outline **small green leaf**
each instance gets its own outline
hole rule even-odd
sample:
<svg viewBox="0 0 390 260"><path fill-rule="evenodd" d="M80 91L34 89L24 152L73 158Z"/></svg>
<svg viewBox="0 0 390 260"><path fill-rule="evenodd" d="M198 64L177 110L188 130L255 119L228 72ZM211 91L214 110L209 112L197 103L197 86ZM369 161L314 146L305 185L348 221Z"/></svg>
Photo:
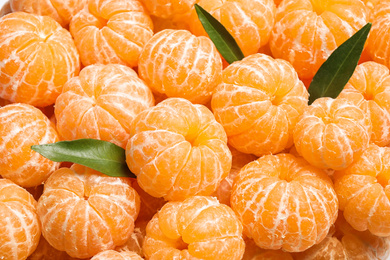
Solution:
<svg viewBox="0 0 390 260"><path fill-rule="evenodd" d="M55 162L71 162L86 166L112 177L136 177L127 167L124 149L110 142L94 139L79 139L72 141L62 141L50 144L36 145L31 146L31 149L39 153L43 156Z"/></svg>
<svg viewBox="0 0 390 260"><path fill-rule="evenodd" d="M213 42L217 49L227 62L230 64L236 61L240 60L244 58L244 56L241 50L233 37L220 22L216 19L209 13L197 4L194 4L199 19L210 38Z"/></svg>
<svg viewBox="0 0 390 260"><path fill-rule="evenodd" d="M336 49L321 66L313 78L308 90L309 94L309 105L318 98L323 97L329 97L336 98L340 93L351 77L358 63L371 27L371 23L368 23L358 31Z"/></svg>

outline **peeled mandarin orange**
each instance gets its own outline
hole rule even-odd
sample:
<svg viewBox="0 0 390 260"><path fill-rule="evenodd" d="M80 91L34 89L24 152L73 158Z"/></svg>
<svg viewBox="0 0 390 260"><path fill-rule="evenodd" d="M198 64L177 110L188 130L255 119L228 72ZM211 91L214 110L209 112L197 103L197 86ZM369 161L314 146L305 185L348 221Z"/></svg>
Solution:
<svg viewBox="0 0 390 260"><path fill-rule="evenodd" d="M252 54L257 53L260 47L266 45L269 40L272 28L274 25L276 9L273 0L232 0L228 1L222 0L198 0L197 3L201 6L218 20L219 20L234 38L245 56ZM193 8L191 16L191 22L190 24L191 32L198 36L201 35L207 36L207 34L199 20L198 16L194 8Z"/></svg>
<svg viewBox="0 0 390 260"><path fill-rule="evenodd" d="M202 105L194 105L187 100L179 98L170 98L163 101L156 106L141 112L134 120L130 132L131 137L126 145L126 161L130 170L136 175L139 186L146 192L155 197L163 197L167 200L181 200L194 195L209 195L216 190L219 184L229 173L231 166L231 153L227 145L226 135L222 127L215 119L211 111Z"/></svg>
<svg viewBox="0 0 390 260"><path fill-rule="evenodd" d="M32 13L44 16L49 16L55 20L59 23L64 27L68 26L73 16L78 13L81 9L85 7L89 0L70 0L66 1L60 0L41 0L37 1L31 0L10 0L10 5L13 12L23 12Z"/></svg>
<svg viewBox="0 0 390 260"><path fill-rule="evenodd" d="M224 204L230 206L230 203L231 191L234 180L241 168L248 163L258 158L252 154L248 154L242 153L231 147L229 147L230 150L232 154L232 166L230 171L227 177L221 181L221 182L217 189L211 196L215 196L219 201L219 202Z"/></svg>
<svg viewBox="0 0 390 260"><path fill-rule="evenodd" d="M77 258L84 258L91 257L102 251L112 249L125 243L130 237L134 227L134 222L137 217L140 206L139 196L131 186L130 180L126 178L109 177L86 167L74 164L71 168L61 168L52 174L45 184L43 193L38 202L37 211L42 223L42 234L49 243L58 250L65 251L71 256Z"/></svg>
<svg viewBox="0 0 390 260"><path fill-rule="evenodd" d="M17 184L26 187L33 187L41 184L59 167L59 163L50 160L29 148L34 145L53 143L59 141L58 135L52 124L46 116L38 109L30 105L15 103L0 108L0 175L5 178L10 179Z"/></svg>
<svg viewBox="0 0 390 260"><path fill-rule="evenodd" d="M149 221L150 220L140 220L138 217L135 223L135 225L134 230L130 237L126 242L126 243L122 245L115 248L115 250L120 252L125 251L132 251L136 253L142 257L144 257L143 248L142 250L144 240L146 235L146 227ZM142 206L140 212L141 214L142 212Z"/></svg>
<svg viewBox="0 0 390 260"><path fill-rule="evenodd" d="M151 18L153 22L154 33L156 33L166 29L185 30L190 30L189 24L189 19L188 15L180 15L174 18L170 19L163 18L151 15Z"/></svg>
<svg viewBox="0 0 390 260"><path fill-rule="evenodd" d="M69 27L71 33L75 40L76 46L80 53L80 58L83 65L86 66L97 63L101 63L105 64L112 63L116 63L136 67L138 62L139 55L144 45L153 36L153 25L152 21L145 11L141 3L137 0L130 0L122 1L112 0L108 1L90 0L88 3L88 7L79 12L72 20Z"/></svg>
<svg viewBox="0 0 390 260"><path fill-rule="evenodd" d="M56 101L55 106L55 112L57 123L57 129L63 140L72 140L82 138L93 138L102 140L112 142L122 147L126 145L129 135L130 126L135 116L146 108L153 106L154 102L153 96L150 90L131 68L117 64L95 64L84 68L78 77L74 77L65 84L63 91Z"/></svg>
<svg viewBox="0 0 390 260"><path fill-rule="evenodd" d="M278 5L276 13L276 21L270 39L270 47L274 57L284 59L290 62L297 71L300 78L312 78L322 64L336 48L366 24L368 20L368 10L362 1L350 0L331 0L327 1L317 0L284 0Z"/></svg>
<svg viewBox="0 0 390 260"><path fill-rule="evenodd" d="M119 252L112 250L107 250L99 253L92 257L91 260L141 260L144 259L140 257L137 253L128 251Z"/></svg>
<svg viewBox="0 0 390 260"><path fill-rule="evenodd" d="M217 121L223 125L228 137L229 145L241 152L254 154L258 156L277 153L293 145L293 130L299 117L307 106L308 98L308 93L303 83L299 80L296 72L288 62L280 59L275 59L264 54L254 54L232 64L224 70L222 82L213 93L211 104L212 109Z"/></svg>
<svg viewBox="0 0 390 260"><path fill-rule="evenodd" d="M55 100L61 92L63 84L72 77L78 75L80 67L79 60L79 55L73 40L69 32L63 28L53 19L49 17L21 12L7 14L0 19L0 98L6 99L15 102L27 103L36 106L42 107L54 104Z"/></svg>
<svg viewBox="0 0 390 260"><path fill-rule="evenodd" d="M338 97L343 97L353 101L363 109L367 115L369 115L372 126L372 132L370 142L374 143L380 146L387 146L390 142L390 131L388 130L390 127L390 104L387 103L390 98L390 78L389 69L385 66L372 61L363 63L357 66L354 73Z"/></svg>
<svg viewBox="0 0 390 260"><path fill-rule="evenodd" d="M371 13L372 27L369 35L367 40L367 44L366 48L369 53L371 58L375 61L384 65L390 68L390 51L388 47L388 43L390 39L390 35L389 31L390 25L390 1L379 1L374 7Z"/></svg>
<svg viewBox="0 0 390 260"><path fill-rule="evenodd" d="M38 245L41 234L41 226L36 211L36 202L31 194L30 194L24 189L7 179L0 179L0 258L10 260L22 260L31 255Z"/></svg>
<svg viewBox="0 0 390 260"><path fill-rule="evenodd" d="M190 12L193 7L193 5L199 0L141 0L151 15L161 18L168 19L172 20L174 18L183 15Z"/></svg>
<svg viewBox="0 0 390 260"><path fill-rule="evenodd" d="M369 116L352 100L351 101L345 98L339 98L335 99L324 97L316 100L307 108L300 118L295 127L294 132L294 142L297 152L307 160L311 164L323 169L332 169L339 170L348 167L353 161L357 157L368 147L371 135L371 124Z"/></svg>
<svg viewBox="0 0 390 260"><path fill-rule="evenodd" d="M335 180L335 189L340 203L339 207L348 223L355 229L359 231L369 230L373 234L377 236L390 236L390 221L389 217L390 211L390 182L390 147L380 147L372 143L363 153L360 157L356 158L352 164L347 168L340 171L336 171L334 176Z"/></svg>
<svg viewBox="0 0 390 260"><path fill-rule="evenodd" d="M39 243L36 249L27 259L28 260L77 260L77 258L73 258L69 256L66 252L57 250L49 244L43 236L41 236Z"/></svg>
<svg viewBox="0 0 390 260"><path fill-rule="evenodd" d="M231 208L218 202L216 198L201 196L193 196L181 202L168 202L152 219L148 224L146 230L146 235L143 247L146 259L157 259L161 260L178 259L192 259L217 260L228 259L230 260L241 259L244 252L245 245L242 236L242 225L235 215Z"/></svg>
<svg viewBox="0 0 390 260"><path fill-rule="evenodd" d="M259 247L276 250L281 249L288 252L299 252L321 242L326 236L331 226L337 218L338 202L332 182L325 172L307 163L304 159L288 154L281 153L276 155L265 155L243 167L234 181L231 198L231 206L245 227L243 233L254 240Z"/></svg>
<svg viewBox="0 0 390 260"><path fill-rule="evenodd" d="M178 97L185 98L194 103L199 103L206 104L210 99L214 88L220 83L222 70L222 62L216 48L210 39L205 37L197 37L185 30L175 30L167 29L155 34L145 46L140 56L138 67L139 75L154 92L164 94L168 97Z"/></svg>

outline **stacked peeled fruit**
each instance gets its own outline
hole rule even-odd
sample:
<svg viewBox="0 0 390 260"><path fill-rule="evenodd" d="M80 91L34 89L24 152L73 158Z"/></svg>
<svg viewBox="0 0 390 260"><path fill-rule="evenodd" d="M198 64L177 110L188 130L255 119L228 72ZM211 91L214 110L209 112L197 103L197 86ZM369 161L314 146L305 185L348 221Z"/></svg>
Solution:
<svg viewBox="0 0 390 260"><path fill-rule="evenodd" d="M390 253L390 56L389 48L390 14L389 1L365 0L208 0L49 0L9 0L0 13L0 259L13 260L62 259L66 260L87 259L213 260L308 259L387 259ZM112 177L80 164L54 162L33 151L30 146L85 139L96 139L115 144L123 153L124 164L136 177ZM351 78L337 97L320 97L309 104L308 85L320 67L333 51L368 22L373 24L360 60ZM234 38L245 57L229 65L199 21L195 3L216 18Z"/></svg>

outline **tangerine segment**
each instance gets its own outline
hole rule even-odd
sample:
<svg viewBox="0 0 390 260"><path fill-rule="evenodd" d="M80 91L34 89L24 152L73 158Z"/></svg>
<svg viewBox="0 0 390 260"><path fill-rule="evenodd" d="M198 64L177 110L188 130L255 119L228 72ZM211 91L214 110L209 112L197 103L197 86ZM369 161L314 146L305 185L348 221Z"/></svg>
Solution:
<svg viewBox="0 0 390 260"><path fill-rule="evenodd" d="M132 187L129 179L109 177L86 167L74 164L71 168L61 168L51 175L45 184L43 193L38 202L37 211L43 226L42 234L51 245L58 250L65 251L71 256L77 258L84 258L91 257L104 250L112 249L116 246L124 244L130 237L134 227L134 222L139 212L140 204L139 196Z"/></svg>
<svg viewBox="0 0 390 260"><path fill-rule="evenodd" d="M390 35L389 31L390 23L390 1L379 1L375 4L371 14L372 26L369 36L368 36L366 49L367 49L372 59L377 62L387 66L390 69L390 51L387 44L390 40Z"/></svg>
<svg viewBox="0 0 390 260"><path fill-rule="evenodd" d="M233 0L229 1L219 0L198 0L197 3L215 17L228 31L234 38L245 56L257 53L260 48L268 43L275 20L276 8L273 0ZM197 35L207 36L207 34L199 20L195 9L193 8L191 15L190 26L191 32Z"/></svg>
<svg viewBox="0 0 390 260"><path fill-rule="evenodd" d="M36 202L31 194L24 189L14 183L10 180L4 179L0 179L0 255L2 259L16 260L25 259L32 254L35 249L38 245L41 233L41 227L40 222L36 213Z"/></svg>
<svg viewBox="0 0 390 260"><path fill-rule="evenodd" d="M21 12L17 12L3 16L0 20L0 98L6 99L15 102L27 103L36 106L43 107L54 104L56 98L61 92L63 84L72 77L78 75L80 68L79 59L79 55L73 40L69 32L60 26L56 21L49 17Z"/></svg>
<svg viewBox="0 0 390 260"><path fill-rule="evenodd" d="M134 230L130 237L126 242L126 243L122 245L115 248L115 250L120 252L125 251L132 251L136 253L142 257L144 257L143 249L142 249L145 236L146 236L146 227L148 223L151 220L145 220L141 219L141 221L138 216L136 223L135 221L135 225ZM140 210L140 215L142 212L142 207Z"/></svg>
<svg viewBox="0 0 390 260"><path fill-rule="evenodd" d="M66 1L60 0L42 0L38 1L24 0L10 0L10 6L13 12L23 12L32 13L44 16L49 16L55 20L64 27L68 26L72 17L76 14L88 4L88 0L70 0Z"/></svg>
<svg viewBox="0 0 390 260"><path fill-rule="evenodd" d="M75 77L68 81L64 86L63 92L56 101L55 106L55 112L57 123L57 128L62 139L71 140L82 138L94 138L112 142L124 148L129 137L130 126L136 115L145 109L154 105L154 99L151 91L132 69L122 65L116 64L102 65L104 64L96 64L84 68L80 73L79 77Z"/></svg>
<svg viewBox="0 0 390 260"><path fill-rule="evenodd" d="M59 167L59 163L51 161L31 149L31 145L38 145L52 143L59 141L58 135L54 127L47 117L38 109L30 105L17 103L10 104L0 108L0 175L5 178L10 179L17 184L24 187L33 187L41 184Z"/></svg>
<svg viewBox="0 0 390 260"><path fill-rule="evenodd" d="M179 17L186 14L190 12L193 7L193 5L199 0L141 0L151 15L161 18L165 19L169 19L171 20L175 18L175 17Z"/></svg>
<svg viewBox="0 0 390 260"><path fill-rule="evenodd" d="M307 160L311 164L320 168L325 169L332 168L330 169L340 170L349 166L357 156L359 156L369 144L371 133L371 123L368 116L354 101L343 98L332 99L324 97L316 100L308 107L300 118L294 130L294 142L297 152Z"/></svg>
<svg viewBox="0 0 390 260"><path fill-rule="evenodd" d="M219 203L216 198L201 196L193 196L181 202L168 202L152 219L147 225L145 238L143 248L147 259L211 259L215 260L224 259L241 259L243 255L245 244L242 238L242 225L230 207Z"/></svg>
<svg viewBox="0 0 390 260"><path fill-rule="evenodd" d="M288 154L281 153L276 155L265 155L243 167L234 181L231 198L231 206L243 224L244 228L244 234L253 239L258 246L267 249L282 249L288 252L300 252L322 241L327 234L331 226L336 221L338 206L338 200L331 181L325 172L308 164L304 159Z"/></svg>
<svg viewBox="0 0 390 260"><path fill-rule="evenodd" d="M69 256L66 252L62 251L60 251L51 246L43 236L40 237L39 243L36 249L27 259L28 260L49 260L53 259L58 260L79 260L78 258L74 258Z"/></svg>
<svg viewBox="0 0 390 260"><path fill-rule="evenodd" d="M118 252L113 250L107 250L99 253L92 257L91 260L141 260L144 259L137 254L137 253L129 251Z"/></svg>
<svg viewBox="0 0 390 260"><path fill-rule="evenodd" d="M390 220L388 217L390 213L390 203L389 199L390 195L390 147L380 147L372 143L349 167L341 171L337 171L334 176L335 180L335 189L340 203L339 207L348 223L355 229L361 231L368 230L373 234L377 236L390 236Z"/></svg>
<svg viewBox="0 0 390 260"><path fill-rule="evenodd" d="M153 36L153 25L152 21L145 11L141 3L137 0L118 1L114 0L105 1L95 0L88 1L88 7L79 12L72 20L69 28L71 33L75 40L76 46L80 53L81 62L85 66L97 63L101 63L105 64L112 63L117 63L133 67L137 67L139 55L144 45Z"/></svg>
<svg viewBox="0 0 390 260"><path fill-rule="evenodd" d="M220 83L222 70L222 62L219 54L216 48L210 39L205 37L196 37L186 30L175 30L167 29L155 34L145 46L140 56L138 67L140 77L144 79L153 92L164 94L169 97L178 97L185 98L194 103L207 103L210 99L214 88Z"/></svg>
<svg viewBox="0 0 390 260"><path fill-rule="evenodd" d="M317 0L287 0L281 2L277 8L276 15L276 21L271 34L270 41L270 47L274 57L284 59L290 62L298 72L299 77L304 79L313 77L319 68L335 49L356 32L365 25L368 19L368 10L362 1L348 0L331 0L327 1Z"/></svg>
<svg viewBox="0 0 390 260"><path fill-rule="evenodd" d="M216 121L209 109L202 105L194 105L187 100L179 98L168 98L156 106L143 111L134 120L130 132L131 137L126 145L126 161L130 170L137 175L137 181L141 188L154 197L163 197L167 200L181 200L194 195L209 195L214 192L221 181L229 173L231 166L231 153L227 145L227 138L222 126Z"/></svg>
<svg viewBox="0 0 390 260"><path fill-rule="evenodd" d="M262 54L254 54L232 64L223 71L223 80L212 96L211 106L217 121L222 124L228 136L229 144L240 152L254 154L258 156L273 153L277 153L293 145L293 129L299 117L307 106L308 98L308 93L304 85L299 79L295 71L288 62Z"/></svg>
<svg viewBox="0 0 390 260"><path fill-rule="evenodd" d="M369 115L372 126L371 142L381 146L387 146L390 142L390 131L387 130L390 128L390 104L387 103L390 98L390 78L389 69L385 66L375 62L370 61L358 65L349 81L340 94L339 97L343 97L353 101L364 110L367 115Z"/></svg>

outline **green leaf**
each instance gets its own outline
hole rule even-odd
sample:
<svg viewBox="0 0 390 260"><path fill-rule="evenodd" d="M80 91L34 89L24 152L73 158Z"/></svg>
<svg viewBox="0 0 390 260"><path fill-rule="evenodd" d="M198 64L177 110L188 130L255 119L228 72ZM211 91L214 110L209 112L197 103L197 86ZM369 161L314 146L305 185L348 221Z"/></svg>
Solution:
<svg viewBox="0 0 390 260"><path fill-rule="evenodd" d="M31 146L31 149L39 153L43 156L55 162L71 162L86 166L112 177L136 177L128 168L126 162L125 150L122 148L110 142L94 139L79 139L72 141L62 141L50 144L36 145Z"/></svg>
<svg viewBox="0 0 390 260"><path fill-rule="evenodd" d="M216 19L209 13L197 4L194 4L199 19L210 38L213 42L217 49L227 62L230 64L236 61L240 60L244 58L244 56L241 50L233 37L220 22Z"/></svg>
<svg viewBox="0 0 390 260"><path fill-rule="evenodd" d="M332 53L319 69L315 75L308 89L309 95L309 105L318 98L323 97L329 97L336 98L340 93L351 77L358 63L371 27L371 23L368 23L358 31L336 49Z"/></svg>

